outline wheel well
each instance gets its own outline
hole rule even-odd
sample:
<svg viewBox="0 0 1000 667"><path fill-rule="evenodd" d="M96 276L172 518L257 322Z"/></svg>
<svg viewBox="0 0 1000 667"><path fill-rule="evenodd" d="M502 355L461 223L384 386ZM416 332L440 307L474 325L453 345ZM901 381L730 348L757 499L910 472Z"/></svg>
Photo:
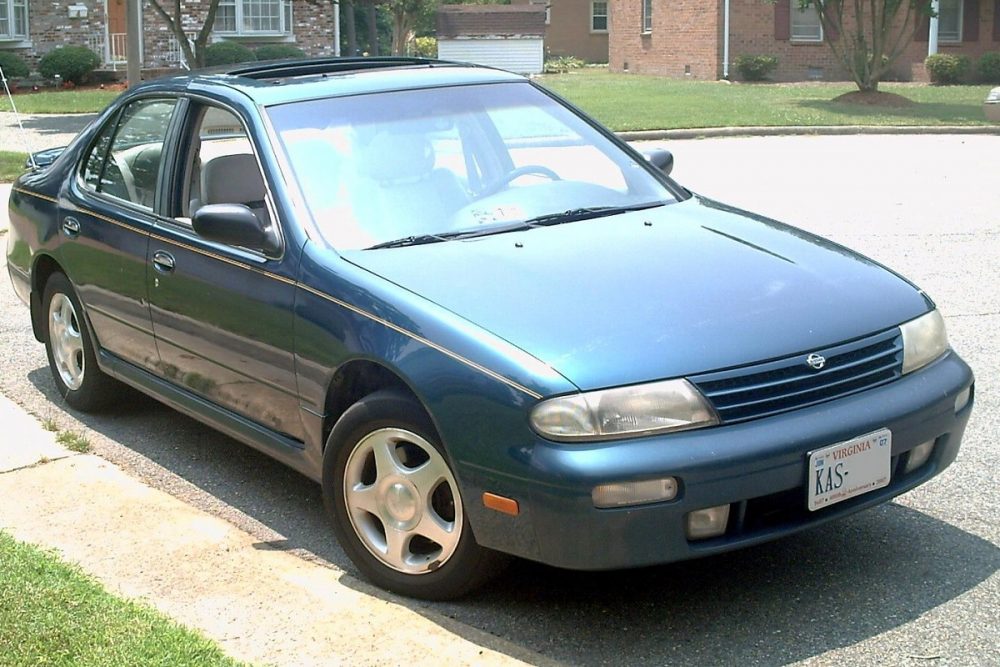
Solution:
<svg viewBox="0 0 1000 667"><path fill-rule="evenodd" d="M348 363L338 369L328 387L325 405L325 416L323 424L323 438L324 448L332 428L348 408L361 399L377 391L388 389L396 390L411 397L420 405L419 399L405 382L394 372L374 362L366 360L356 360Z"/></svg>
<svg viewBox="0 0 1000 667"><path fill-rule="evenodd" d="M48 255L41 255L37 259L31 272L31 316L33 333L38 342L44 342L44 316L42 312L42 298L45 286L53 273L63 273L63 269L54 258Z"/></svg>

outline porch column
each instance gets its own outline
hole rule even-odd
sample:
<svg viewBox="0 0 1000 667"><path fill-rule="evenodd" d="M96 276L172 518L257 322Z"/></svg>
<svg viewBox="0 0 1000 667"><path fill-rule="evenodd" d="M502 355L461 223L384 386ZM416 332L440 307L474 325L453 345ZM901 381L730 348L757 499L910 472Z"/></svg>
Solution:
<svg viewBox="0 0 1000 667"><path fill-rule="evenodd" d="M928 47L928 55L932 55L938 53L938 26L939 22L938 15L940 7L940 0L932 0L931 7L934 15L930 17L929 24Z"/></svg>

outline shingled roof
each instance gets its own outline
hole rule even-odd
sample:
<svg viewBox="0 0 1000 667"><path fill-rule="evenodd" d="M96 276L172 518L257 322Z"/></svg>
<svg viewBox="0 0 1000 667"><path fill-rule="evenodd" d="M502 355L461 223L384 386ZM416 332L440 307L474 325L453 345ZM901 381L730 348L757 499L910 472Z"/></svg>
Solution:
<svg viewBox="0 0 1000 667"><path fill-rule="evenodd" d="M545 36L545 5L526 5L443 5L438 8L436 16L437 37L446 39L466 37L513 36Z"/></svg>

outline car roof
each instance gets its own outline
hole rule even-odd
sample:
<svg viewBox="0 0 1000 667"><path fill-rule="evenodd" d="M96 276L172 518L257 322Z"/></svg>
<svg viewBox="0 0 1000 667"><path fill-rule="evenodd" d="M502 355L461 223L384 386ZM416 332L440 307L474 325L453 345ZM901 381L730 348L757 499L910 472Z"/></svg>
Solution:
<svg viewBox="0 0 1000 667"><path fill-rule="evenodd" d="M416 58L388 57L360 58L314 58L248 63L195 71L159 80L159 87L182 87L191 90L217 90L221 87L240 91L259 104L266 106L301 100L400 90L474 84L525 81L524 77L500 70L471 64Z"/></svg>

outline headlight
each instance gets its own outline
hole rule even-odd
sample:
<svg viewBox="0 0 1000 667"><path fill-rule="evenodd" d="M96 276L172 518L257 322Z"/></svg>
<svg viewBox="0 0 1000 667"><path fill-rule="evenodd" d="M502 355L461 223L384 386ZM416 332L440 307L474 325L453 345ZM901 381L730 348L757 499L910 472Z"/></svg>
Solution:
<svg viewBox="0 0 1000 667"><path fill-rule="evenodd" d="M678 379L647 384L596 391L550 399L537 405L531 413L531 422L534 429L545 438L564 441L590 441L629 437L704 427L720 423L713 410L697 390L685 380Z"/></svg>
<svg viewBox="0 0 1000 667"><path fill-rule="evenodd" d="M921 368L937 358L949 349L943 318L936 309L900 326L903 340L903 361L902 372L905 374Z"/></svg>

